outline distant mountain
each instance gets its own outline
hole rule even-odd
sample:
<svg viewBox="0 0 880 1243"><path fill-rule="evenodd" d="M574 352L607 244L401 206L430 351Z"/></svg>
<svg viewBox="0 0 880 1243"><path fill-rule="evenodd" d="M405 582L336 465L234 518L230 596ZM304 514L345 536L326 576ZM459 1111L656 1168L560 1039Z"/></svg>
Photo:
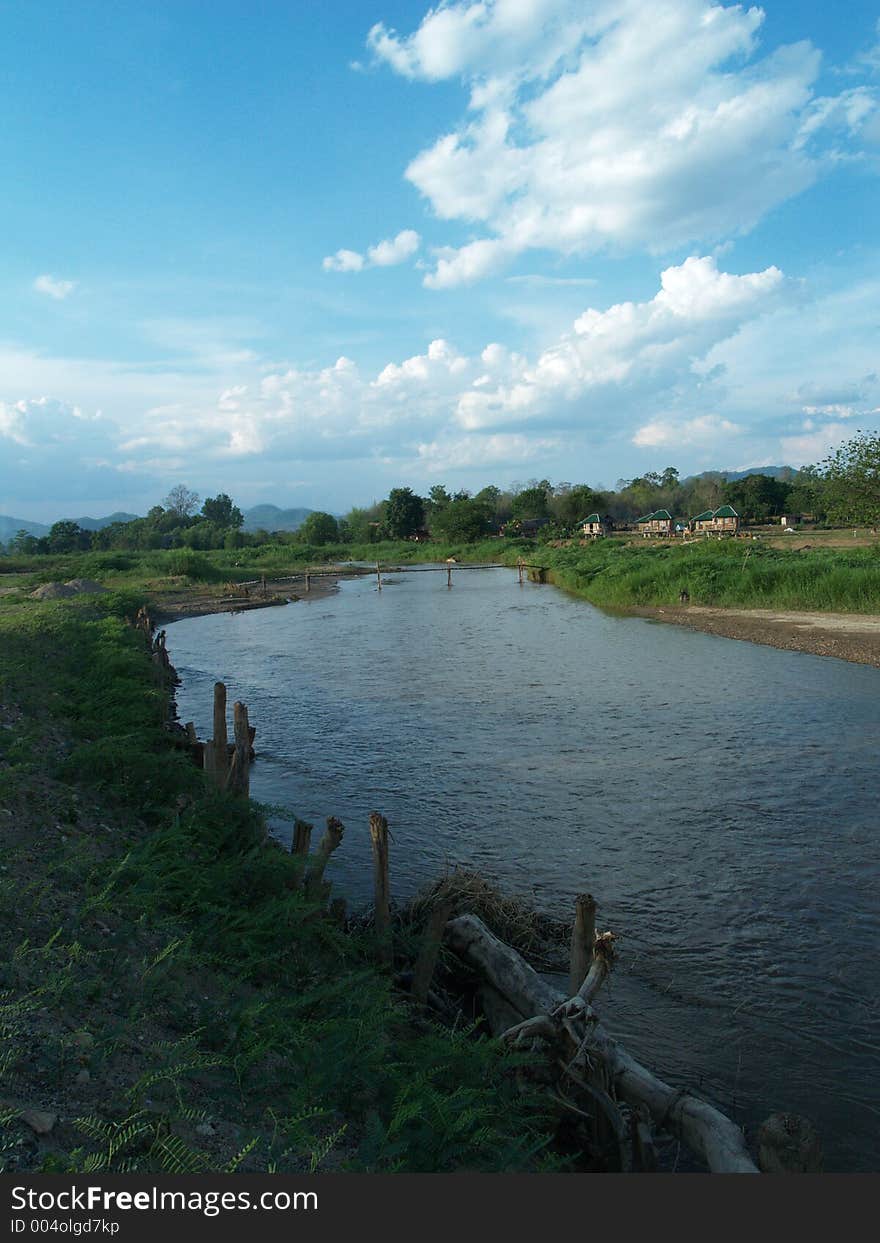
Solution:
<svg viewBox="0 0 880 1243"><path fill-rule="evenodd" d="M0 515L0 543L5 543L14 538L18 531L23 530L36 537L42 537L49 533L51 524L44 524L29 520L4 515ZM128 522L133 520L138 516L120 511L105 517L96 519L87 517L78 518L73 520L84 530L95 531L117 522Z"/></svg>
<svg viewBox="0 0 880 1243"><path fill-rule="evenodd" d="M736 481L752 475L761 474L788 482L797 474L797 469L789 466L762 466L739 471L721 471L728 481Z"/></svg>
<svg viewBox="0 0 880 1243"><path fill-rule="evenodd" d="M243 511L245 521L242 529L247 532L254 532L261 529L268 531L295 531L300 527L312 510L305 508L293 508L283 510L274 504L262 504Z"/></svg>
<svg viewBox="0 0 880 1243"><path fill-rule="evenodd" d="M695 476L690 476L689 479L721 478L727 481L735 482L749 476L759 474L786 481L792 480L797 473L797 469L789 466L761 466L739 471L719 470L712 470L703 472Z"/></svg>
<svg viewBox="0 0 880 1243"><path fill-rule="evenodd" d="M86 517L79 518L74 520L82 529L92 531L100 530L115 523L126 523L137 519L140 516L124 512L116 512L108 516L97 519Z"/></svg>
<svg viewBox="0 0 880 1243"><path fill-rule="evenodd" d="M6 542L12 539L19 530L24 530L35 537L39 537L48 534L49 526L28 520L13 517L0 514L0 542Z"/></svg>

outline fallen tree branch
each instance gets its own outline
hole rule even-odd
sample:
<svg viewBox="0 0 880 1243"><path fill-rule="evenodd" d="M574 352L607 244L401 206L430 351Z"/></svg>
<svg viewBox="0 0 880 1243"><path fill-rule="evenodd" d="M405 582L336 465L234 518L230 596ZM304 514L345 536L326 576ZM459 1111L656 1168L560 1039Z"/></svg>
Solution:
<svg viewBox="0 0 880 1243"><path fill-rule="evenodd" d="M611 967L613 934L596 938L596 953L586 978L575 997L565 998L542 979L513 949L502 942L474 915L462 915L446 924L446 942L468 965L476 969L524 1020L503 1032L505 1039L518 1044L533 1037L559 1043L562 1073L601 1102L605 1116L612 1098L622 1099L635 1108L644 1107L656 1126L667 1129L705 1160L712 1172L759 1173L749 1153L740 1127L712 1106L684 1090L675 1090L634 1059L601 1026L590 1005ZM620 1116L615 1107L614 1133L620 1139ZM600 1082L592 1071L595 1062L601 1064Z"/></svg>

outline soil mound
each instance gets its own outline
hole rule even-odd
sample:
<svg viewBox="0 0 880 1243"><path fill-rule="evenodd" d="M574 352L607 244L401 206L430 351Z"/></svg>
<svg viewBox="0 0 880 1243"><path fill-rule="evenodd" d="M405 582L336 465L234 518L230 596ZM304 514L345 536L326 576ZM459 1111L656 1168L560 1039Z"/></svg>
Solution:
<svg viewBox="0 0 880 1243"><path fill-rule="evenodd" d="M103 593L108 590L97 582L93 580L82 578L75 578L67 582L65 586L72 589L74 594L88 594Z"/></svg>
<svg viewBox="0 0 880 1243"><path fill-rule="evenodd" d="M82 578L75 578L65 583L53 582L41 585L31 593L31 598L42 600L65 598L80 594L87 594L104 593L107 589L95 581Z"/></svg>
<svg viewBox="0 0 880 1243"><path fill-rule="evenodd" d="M39 587L31 593L31 597L39 600L54 599L69 597L75 595L76 591L68 586L59 582L50 582Z"/></svg>

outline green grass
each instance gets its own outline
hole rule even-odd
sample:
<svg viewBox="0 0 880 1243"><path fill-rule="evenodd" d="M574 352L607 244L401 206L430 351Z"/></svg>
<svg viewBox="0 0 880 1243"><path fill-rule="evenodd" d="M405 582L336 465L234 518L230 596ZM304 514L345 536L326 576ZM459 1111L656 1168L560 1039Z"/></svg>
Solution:
<svg viewBox="0 0 880 1243"><path fill-rule="evenodd" d="M369 937L344 933L296 889L297 861L267 839L261 810L249 801L215 794L162 727L167 705L139 634L124 620L131 598L114 594L48 603L10 597L0 600L0 804L4 841L0 880L0 1169L57 1171L364 1170L532 1169L554 1167L546 1152L553 1127L543 1102L522 1093L514 1077L517 1059L465 1027L456 1032L413 1017L388 973L375 967ZM37 1144L18 1116L23 1107L52 1110L60 1116L52 1134ZM399 959L413 948L398 944Z"/></svg>
<svg viewBox="0 0 880 1243"><path fill-rule="evenodd" d="M186 550L140 553L87 553L61 557L5 558L0 565L9 571L0 582L28 591L43 581L94 576L113 591L100 607L111 613L127 609L146 592L159 602L164 594L191 588L209 591L223 583L348 561L402 565L456 557L459 561L516 563L517 556L549 568L554 582L601 606L614 608L677 604L680 591L687 590L692 603L722 607L775 608L851 612L880 612L880 545L851 549L819 547L796 551L759 541L728 540L670 544L617 538L557 548L527 540L487 539L477 544L419 544L404 541L375 544L315 546L270 544L258 548L197 553Z"/></svg>

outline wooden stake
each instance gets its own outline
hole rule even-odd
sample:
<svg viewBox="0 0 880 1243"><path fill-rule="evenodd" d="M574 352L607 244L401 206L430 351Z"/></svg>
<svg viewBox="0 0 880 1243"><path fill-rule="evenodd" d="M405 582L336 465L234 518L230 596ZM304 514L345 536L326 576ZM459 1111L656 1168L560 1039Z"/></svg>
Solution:
<svg viewBox="0 0 880 1243"><path fill-rule="evenodd" d="M311 576L309 571L305 571L305 591L310 594L311 586Z"/></svg>
<svg viewBox="0 0 880 1243"><path fill-rule="evenodd" d="M233 706L234 730L235 745L232 762L229 768L226 787L233 793L249 796L249 729L247 707L243 704L237 701ZM215 739L215 765L220 762L216 752L217 748Z"/></svg>
<svg viewBox="0 0 880 1243"><path fill-rule="evenodd" d="M596 904L591 894L583 894L576 897L575 915L571 939L569 995L573 996L578 992L588 973L592 962L595 939L595 926Z"/></svg>
<svg viewBox="0 0 880 1243"><path fill-rule="evenodd" d="M523 563L522 558L518 558L517 564L518 570L518 580L520 585L522 585L524 580L523 577Z"/></svg>
<svg viewBox="0 0 880 1243"><path fill-rule="evenodd" d="M307 856L309 851L310 846L311 834L313 830L313 825L300 819L295 819L293 837L291 847L291 853L298 856Z"/></svg>
<svg viewBox="0 0 880 1243"><path fill-rule="evenodd" d="M381 591L382 588L380 562L376 562L377 584L377 590Z"/></svg>
<svg viewBox="0 0 880 1243"><path fill-rule="evenodd" d="M214 686L213 723L213 740L211 750L211 768L218 786L225 788L227 779L229 762L227 751L228 740L227 725L227 689L224 683L217 681Z"/></svg>
<svg viewBox="0 0 880 1243"><path fill-rule="evenodd" d="M392 957L390 931L389 864L388 847L388 824L386 819L377 812L372 812L369 818L369 826L372 845L374 866L374 889L375 925L377 940L377 953L380 961L390 963Z"/></svg>
<svg viewBox="0 0 880 1243"><path fill-rule="evenodd" d="M340 844L344 834L344 825L336 817L328 817L326 824L326 829L306 878L305 886L307 894L315 900L321 896L323 874L330 857Z"/></svg>
<svg viewBox="0 0 880 1243"><path fill-rule="evenodd" d="M450 587L452 586L452 567L447 565L447 586Z"/></svg>
<svg viewBox="0 0 880 1243"><path fill-rule="evenodd" d="M414 970L411 992L414 1001L420 1005L425 1005L433 976L445 928L453 908L452 900L439 900L432 909Z"/></svg>

